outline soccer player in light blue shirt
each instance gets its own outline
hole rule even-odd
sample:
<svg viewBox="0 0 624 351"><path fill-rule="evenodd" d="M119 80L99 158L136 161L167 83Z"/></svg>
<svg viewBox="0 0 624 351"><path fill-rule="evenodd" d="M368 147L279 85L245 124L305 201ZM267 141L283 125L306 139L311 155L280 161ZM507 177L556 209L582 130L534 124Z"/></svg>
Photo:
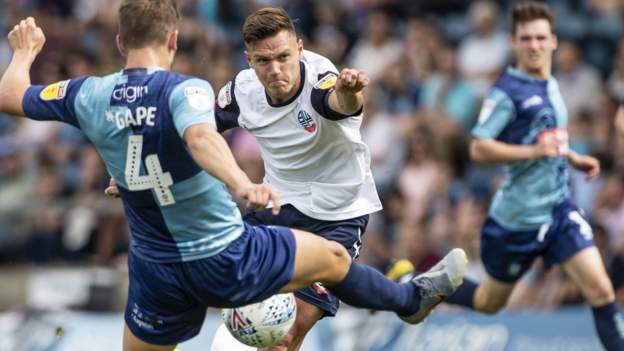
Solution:
<svg viewBox="0 0 624 351"><path fill-rule="evenodd" d="M125 70L103 77L79 77L44 86L30 84L30 67L43 46L45 37L33 18L24 19L7 35L13 51L12 61L0 80L0 111L37 120L55 120L70 124L82 130L94 145L119 188L131 232L131 242L128 254L129 284L123 341L124 351L172 351L177 344L193 337L200 331L207 307L235 307L261 301L279 292L293 292L317 282L325 284L338 298L354 306L395 312L410 324L420 322L444 297L453 293L461 283L466 266L465 252L455 249L431 271L406 283L395 283L370 267L353 262L344 246L311 233L279 226L251 226L244 223L227 190L247 200L249 208L264 209L272 200L275 214L280 208L278 195L262 184L253 184L236 163L227 145L216 129L213 90L206 81L169 72L176 51L178 11L173 0L123 0L119 10L119 32L117 46L126 59Z"/></svg>
<svg viewBox="0 0 624 351"><path fill-rule="evenodd" d="M599 175L599 163L594 157L579 155L568 148L567 122L568 116L556 81L551 74L552 54L558 44L554 32L554 17L546 4L529 2L515 5L512 11L512 46L517 57L517 67L507 69L497 81L484 101L477 126L472 131L473 139L470 146L470 157L477 162L504 163L506 177L494 198L481 233L481 257L487 272L485 279L478 286L469 280L449 301L486 313L495 313L504 307L518 280L529 268L537 256L542 256L546 269L558 263L578 286L591 306L598 335L604 347L609 351L624 350L624 320L615 303L614 292L599 252L594 244L592 230L582 210L571 202L568 186L568 165L585 172L589 180Z"/></svg>

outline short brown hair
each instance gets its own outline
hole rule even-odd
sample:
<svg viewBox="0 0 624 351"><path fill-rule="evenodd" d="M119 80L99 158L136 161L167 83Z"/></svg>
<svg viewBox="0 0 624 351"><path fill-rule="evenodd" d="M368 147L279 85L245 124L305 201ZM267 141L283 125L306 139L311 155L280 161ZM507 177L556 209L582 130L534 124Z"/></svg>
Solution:
<svg viewBox="0 0 624 351"><path fill-rule="evenodd" d="M266 7L268 8L263 8L253 13L246 18L243 27L243 38L246 45L250 45L257 41L271 37L277 34L282 30L286 30L294 34L295 30L294 25L292 20L284 9L276 7Z"/></svg>
<svg viewBox="0 0 624 351"><path fill-rule="evenodd" d="M119 11L119 34L122 42L127 49L132 49L141 48L149 45L162 43L167 39L167 34L175 29L180 18L180 15L174 0L124 0L120 6Z"/></svg>
<svg viewBox="0 0 624 351"><path fill-rule="evenodd" d="M514 5L512 9L512 29L511 27L512 34L515 34L517 29L518 24L532 21L540 19L546 19L549 23L552 31L554 34L555 18L550 8L547 4L533 1L528 2L525 2Z"/></svg>

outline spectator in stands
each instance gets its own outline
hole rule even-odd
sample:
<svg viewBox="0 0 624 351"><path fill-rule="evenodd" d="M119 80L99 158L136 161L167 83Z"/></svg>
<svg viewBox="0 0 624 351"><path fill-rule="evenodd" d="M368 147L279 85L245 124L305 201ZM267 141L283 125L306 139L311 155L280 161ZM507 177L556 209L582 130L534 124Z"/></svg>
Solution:
<svg viewBox="0 0 624 351"><path fill-rule="evenodd" d="M583 62L582 54L577 44L571 41L564 40L560 40L556 54L556 69L554 75L559 83L559 87L569 113L570 123L577 118L582 110L591 111L596 110L603 92L603 84L599 72L594 68Z"/></svg>
<svg viewBox="0 0 624 351"><path fill-rule="evenodd" d="M491 84L508 62L511 50L509 45L508 34L499 29L497 19L502 17L500 15L500 10L496 4L489 0L481 0L472 4L469 11L469 15L473 28L473 33L463 40L459 48L459 66L460 72L472 81L480 96L484 96Z"/></svg>
<svg viewBox="0 0 624 351"><path fill-rule="evenodd" d="M353 67L358 67L367 73L371 81L374 82L381 77L387 66L395 63L400 57L402 53L402 43L393 36L392 22L388 15L380 11L375 11L369 16L365 31L365 36L359 38L351 52L347 61L348 66Z"/></svg>
<svg viewBox="0 0 624 351"><path fill-rule="evenodd" d="M364 110L364 117L361 129L362 139L368 145L371 155L371 169L379 195L382 200L389 196L394 190L397 177L403 166L405 161L406 145L405 141L398 131L397 126L393 121L387 110L383 109L383 105L380 106L377 96L377 90L373 87L368 89Z"/></svg>
<svg viewBox="0 0 624 351"><path fill-rule="evenodd" d="M480 100L476 91L470 82L466 80L460 75L458 70L456 53L453 47L447 45L442 47L438 51L434 53L435 71L427 78L423 84L420 96L420 101L422 106L431 113L439 115L440 118L449 118L459 125L467 133L473 126L476 121Z"/></svg>

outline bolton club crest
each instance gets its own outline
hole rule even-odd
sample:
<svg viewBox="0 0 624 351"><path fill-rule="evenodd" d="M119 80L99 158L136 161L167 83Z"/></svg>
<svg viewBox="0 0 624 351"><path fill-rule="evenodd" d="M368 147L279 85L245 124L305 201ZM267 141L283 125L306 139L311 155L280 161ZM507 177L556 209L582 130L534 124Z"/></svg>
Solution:
<svg viewBox="0 0 624 351"><path fill-rule="evenodd" d="M299 123L307 132L312 133L316 130L317 126L316 122L314 120L311 115L304 110L300 110L298 114L298 121Z"/></svg>

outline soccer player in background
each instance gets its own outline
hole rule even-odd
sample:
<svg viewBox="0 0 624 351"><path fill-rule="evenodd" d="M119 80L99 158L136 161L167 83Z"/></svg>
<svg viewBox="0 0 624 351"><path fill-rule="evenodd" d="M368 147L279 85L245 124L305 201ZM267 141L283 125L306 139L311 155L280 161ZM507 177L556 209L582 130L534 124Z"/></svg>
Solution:
<svg viewBox="0 0 624 351"><path fill-rule="evenodd" d="M131 231L131 241L128 255L129 285L123 341L124 351L174 350L175 345L194 336L200 331L207 307L234 307L260 301L278 292L296 291L316 282L326 283L341 300L358 307L395 311L407 322L417 322L420 315L428 312L439 303L439 295L448 296L461 284L466 264L464 251L454 250L428 274L404 284L394 283L372 268L354 263L343 246L307 232L276 226L246 226L227 190L247 200L250 208L263 209L272 200L274 214L280 212L279 196L265 185L253 184L236 163L227 145L216 129L212 88L206 81L169 72L177 47L177 25L179 15L173 0L126 0L120 6L117 45L127 63L122 71L103 77L79 77L45 86L31 85L29 70L45 41L44 34L31 17L23 20L7 34L14 57L0 80L0 112L39 120L55 120L70 124L82 130L98 151L119 189Z"/></svg>
<svg viewBox="0 0 624 351"><path fill-rule="evenodd" d="M536 257L541 256L546 269L558 263L579 287L592 309L596 329L603 346L609 351L624 350L624 321L614 301L614 292L600 255L594 244L592 230L582 210L570 201L568 165L585 172L589 180L599 175L599 162L594 157L580 155L568 148L567 122L568 114L555 79L551 74L552 53L557 48L557 39L554 33L554 17L547 4L527 2L515 5L512 10L512 46L517 58L516 67L507 69L494 85L484 101L477 124L472 132L473 138L470 147L471 158L478 162L505 164L506 178L494 198L481 233L481 257L487 273L485 279L477 286L468 280L448 301L469 307L484 313L495 313L504 307L518 280L530 267Z"/></svg>

